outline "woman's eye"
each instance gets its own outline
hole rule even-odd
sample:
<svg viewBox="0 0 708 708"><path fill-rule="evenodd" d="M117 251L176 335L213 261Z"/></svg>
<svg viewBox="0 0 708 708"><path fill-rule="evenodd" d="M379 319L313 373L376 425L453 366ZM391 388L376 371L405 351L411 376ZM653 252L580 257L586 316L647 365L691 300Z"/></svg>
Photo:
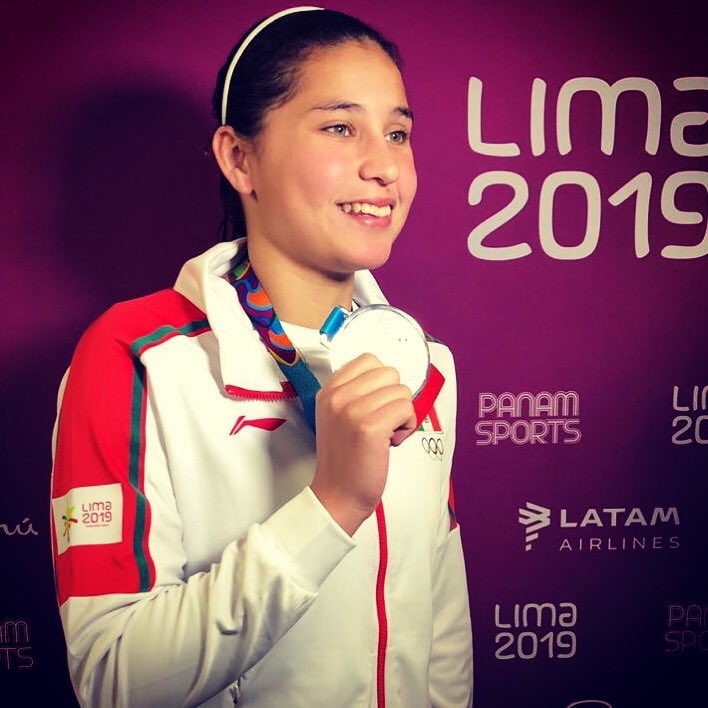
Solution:
<svg viewBox="0 0 708 708"><path fill-rule="evenodd" d="M335 124L337 125L328 126L325 130L335 135L343 137L348 137L352 135L352 131L349 125L343 124Z"/></svg>
<svg viewBox="0 0 708 708"><path fill-rule="evenodd" d="M396 144L404 144L408 142L410 135L407 131L403 130L396 130L389 133L388 136L389 141Z"/></svg>

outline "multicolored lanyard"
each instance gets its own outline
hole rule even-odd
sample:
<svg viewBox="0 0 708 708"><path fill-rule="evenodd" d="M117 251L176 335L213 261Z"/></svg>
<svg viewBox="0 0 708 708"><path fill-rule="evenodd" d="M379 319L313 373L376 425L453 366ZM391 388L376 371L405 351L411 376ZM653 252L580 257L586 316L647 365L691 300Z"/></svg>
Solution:
<svg viewBox="0 0 708 708"><path fill-rule="evenodd" d="M301 354L287 336L267 294L250 264L247 254L226 277L235 289L242 307L254 326L266 348L272 356L287 379L293 386L301 402L307 422L314 432L316 427L315 420L315 397L320 388L320 384L308 366Z"/></svg>
<svg viewBox="0 0 708 708"><path fill-rule="evenodd" d="M306 420L314 433L316 428L315 417L315 398L320 388L319 383L300 353L287 336L267 294L250 264L246 252L242 259L226 277L235 289L242 307L258 333L265 347L272 356L287 379L293 386L301 402ZM435 400L443 385L445 379L435 366L431 365L426 384L413 401L417 422L419 426L432 407Z"/></svg>

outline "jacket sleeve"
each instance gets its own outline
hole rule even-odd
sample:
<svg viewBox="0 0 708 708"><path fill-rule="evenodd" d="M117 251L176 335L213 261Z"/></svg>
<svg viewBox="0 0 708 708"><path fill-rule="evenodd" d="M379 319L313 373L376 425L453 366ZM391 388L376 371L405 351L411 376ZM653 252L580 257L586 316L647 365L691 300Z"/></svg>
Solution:
<svg viewBox="0 0 708 708"><path fill-rule="evenodd" d="M431 704L436 708L461 708L472 705L472 640L467 581L459 527L456 517L450 472L455 439L456 387L453 364L450 372L446 371L446 385L451 387L451 412L446 440L446 456L444 460L447 473L443 475L440 503L440 523L438 533L438 542L433 561L433 639L429 670L429 688Z"/></svg>
<svg viewBox="0 0 708 708"><path fill-rule="evenodd" d="M80 704L93 707L197 706L225 689L265 655L311 606L322 582L354 545L307 487L261 524L252 525L244 537L228 543L219 560L207 571L184 577L186 558L178 509L159 449L140 451L130 433L137 421L150 424L149 394L141 405L135 399L144 371L126 346L94 325L77 348L61 399L56 429L52 489L53 544L58 597L67 644L70 672ZM159 470L146 481L140 455L149 456L151 468Z"/></svg>

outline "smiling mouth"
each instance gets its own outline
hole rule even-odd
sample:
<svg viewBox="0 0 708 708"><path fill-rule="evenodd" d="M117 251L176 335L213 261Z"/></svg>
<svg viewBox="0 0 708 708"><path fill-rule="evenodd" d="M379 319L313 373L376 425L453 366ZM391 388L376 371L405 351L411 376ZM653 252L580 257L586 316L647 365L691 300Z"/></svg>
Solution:
<svg viewBox="0 0 708 708"><path fill-rule="evenodd" d="M350 203L345 203L337 205L345 214L364 214L380 218L389 217L392 212L392 206L388 205L378 206L374 204L363 202L354 202Z"/></svg>

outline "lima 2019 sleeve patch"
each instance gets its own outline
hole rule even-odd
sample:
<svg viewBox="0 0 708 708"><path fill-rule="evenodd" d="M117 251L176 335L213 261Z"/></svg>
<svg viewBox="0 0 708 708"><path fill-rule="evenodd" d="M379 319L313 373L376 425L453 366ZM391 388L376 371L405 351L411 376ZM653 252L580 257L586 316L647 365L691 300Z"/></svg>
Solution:
<svg viewBox="0 0 708 708"><path fill-rule="evenodd" d="M56 540L57 553L60 555L73 546L100 545L118 543L122 541L123 496L120 482L114 484L79 487L72 489L66 494L52 500L52 508Z"/></svg>

